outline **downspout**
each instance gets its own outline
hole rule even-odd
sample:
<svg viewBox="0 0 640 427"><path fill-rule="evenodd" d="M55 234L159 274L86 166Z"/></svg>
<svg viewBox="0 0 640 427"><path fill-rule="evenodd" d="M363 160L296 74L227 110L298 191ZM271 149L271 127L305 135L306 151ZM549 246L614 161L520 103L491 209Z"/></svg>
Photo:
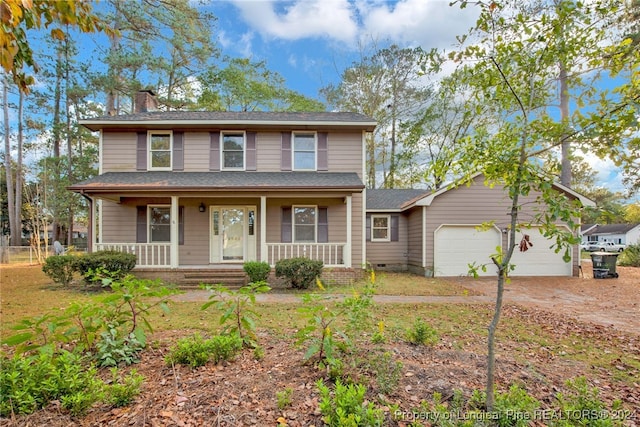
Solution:
<svg viewBox="0 0 640 427"><path fill-rule="evenodd" d="M94 236L94 200L90 197L85 194L83 189L79 194L89 202L89 223L87 229L87 253L93 252L94 240L93 242Z"/></svg>

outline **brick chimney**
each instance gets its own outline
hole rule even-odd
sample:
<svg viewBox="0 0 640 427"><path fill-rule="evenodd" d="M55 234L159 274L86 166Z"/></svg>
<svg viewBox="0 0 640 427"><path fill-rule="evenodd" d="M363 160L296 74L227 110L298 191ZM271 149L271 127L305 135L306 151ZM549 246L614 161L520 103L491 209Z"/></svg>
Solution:
<svg viewBox="0 0 640 427"><path fill-rule="evenodd" d="M135 97L134 106L134 113L143 113L152 111L156 111L158 106L157 100L153 91L149 90L141 90L136 93Z"/></svg>

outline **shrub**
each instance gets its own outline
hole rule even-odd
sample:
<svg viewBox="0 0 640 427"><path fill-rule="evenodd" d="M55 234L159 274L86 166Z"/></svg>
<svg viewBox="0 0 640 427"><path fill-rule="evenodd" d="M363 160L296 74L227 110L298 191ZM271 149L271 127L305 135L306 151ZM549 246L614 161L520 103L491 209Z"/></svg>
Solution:
<svg viewBox="0 0 640 427"><path fill-rule="evenodd" d="M636 245L628 245L622 253L618 257L618 265L625 266L640 267L640 244Z"/></svg>
<svg viewBox="0 0 640 427"><path fill-rule="evenodd" d="M76 265L77 270L81 273L87 282L91 283L100 280L92 273L101 269L115 274L116 278L122 278L136 266L136 255L117 251L98 251L90 253L77 258Z"/></svg>
<svg viewBox="0 0 640 427"><path fill-rule="evenodd" d="M42 268L43 272L56 283L59 283L66 286L66 285L70 284L73 279L73 274L76 269L75 262L76 264L76 257L71 255L55 255L47 258Z"/></svg>
<svg viewBox="0 0 640 427"><path fill-rule="evenodd" d="M243 269L247 274L251 283L262 282L266 282L270 273L271 269L270 265L266 262L254 261L248 261L243 264Z"/></svg>
<svg viewBox="0 0 640 427"><path fill-rule="evenodd" d="M136 370L132 370L128 375L123 378L119 378L118 372L117 368L112 368L112 383L105 390L105 401L113 407L121 407L130 404L133 400L140 392L140 386L144 380L144 376L138 374Z"/></svg>
<svg viewBox="0 0 640 427"><path fill-rule="evenodd" d="M423 320L419 318L415 320L412 328L407 331L407 340L411 343L415 345L435 345L439 340L439 336L436 330L423 321Z"/></svg>
<svg viewBox="0 0 640 427"><path fill-rule="evenodd" d="M225 360L229 360L237 354L242 347L242 341L237 334L225 335L219 335L207 340L196 334L191 337L180 339L165 358L166 364L179 364L188 365L194 368L196 367L203 366L212 359L216 363Z"/></svg>
<svg viewBox="0 0 640 427"><path fill-rule="evenodd" d="M133 332L123 338L121 332L114 325L108 325L107 330L102 332L99 339L96 344L96 356L99 367L114 367L121 364L130 365L139 362L139 353L144 349L145 345L137 339L137 337Z"/></svg>
<svg viewBox="0 0 640 427"><path fill-rule="evenodd" d="M333 396L328 386L327 387L321 379L316 384L320 394L319 408L323 416L322 420L331 427L382 426L384 421L384 415L382 410L375 408L372 402L365 404L365 399L366 387L360 384L344 384L339 380L336 381Z"/></svg>
<svg viewBox="0 0 640 427"><path fill-rule="evenodd" d="M43 352L33 357L24 357L17 355L12 358L2 355L0 359L2 367L0 371L0 416L6 417L15 414L28 414L46 406L50 401L59 400L63 408L67 409L74 415L81 415L102 397L103 384L96 376L97 372L94 366L86 366L81 356L65 351L58 355Z"/></svg>
<svg viewBox="0 0 640 427"><path fill-rule="evenodd" d="M290 386L284 389L284 390L276 392L277 405L278 409L283 410L289 406L290 406L292 402L293 390Z"/></svg>
<svg viewBox="0 0 640 427"><path fill-rule="evenodd" d="M323 268L323 262L302 257L294 258L279 260L275 266L275 273L277 277L285 277L289 282L293 288L301 289L305 289L309 288L311 284L315 282L316 277L320 276Z"/></svg>
<svg viewBox="0 0 640 427"><path fill-rule="evenodd" d="M403 365L400 361L394 360L392 352L384 352L369 356L367 361L368 369L374 375L372 375L375 379L378 387L378 391L383 394L388 394L394 391L399 384L402 374Z"/></svg>

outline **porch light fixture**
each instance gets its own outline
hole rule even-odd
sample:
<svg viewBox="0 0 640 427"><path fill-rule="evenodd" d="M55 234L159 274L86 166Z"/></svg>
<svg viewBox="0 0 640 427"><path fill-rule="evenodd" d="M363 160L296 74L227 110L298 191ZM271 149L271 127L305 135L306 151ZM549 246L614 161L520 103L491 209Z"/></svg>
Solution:
<svg viewBox="0 0 640 427"><path fill-rule="evenodd" d="M206 208L203 202L201 202L199 206L199 212L204 213L206 210Z"/></svg>

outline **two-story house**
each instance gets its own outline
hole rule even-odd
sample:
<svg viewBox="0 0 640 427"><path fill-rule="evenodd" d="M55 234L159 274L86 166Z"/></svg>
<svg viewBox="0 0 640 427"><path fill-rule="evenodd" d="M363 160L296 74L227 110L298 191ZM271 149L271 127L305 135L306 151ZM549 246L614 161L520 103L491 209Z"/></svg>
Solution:
<svg viewBox="0 0 640 427"><path fill-rule="evenodd" d="M100 133L100 175L69 188L85 196L90 202L90 250L111 249L137 254L136 274L163 278L177 283L230 282L230 275L242 275L242 263L250 260L267 261L272 267L280 259L303 256L324 261L324 278L343 283L361 276L365 267L408 271L430 276L466 276L470 264L490 264L490 256L499 247L506 249L511 199L501 185L487 185L479 174L467 185L447 187L431 192L424 190L365 190L365 136L377 126L373 119L356 113L330 112L313 113L153 111L154 97L149 92L140 92L136 114L109 116L80 121L89 129ZM518 238L528 240L527 251L515 251L513 275L576 276L581 268L577 244L570 253L570 263L540 231L540 226L524 223ZM522 199L521 218L530 220L543 209L534 191ZM584 205L594 205L590 200L557 183L554 188L569 199L577 199ZM496 275L495 268L490 265L483 275Z"/></svg>
<svg viewBox="0 0 640 427"><path fill-rule="evenodd" d="M280 259L301 256L322 260L329 269L326 274L340 282L361 276L364 263L364 138L377 125L373 119L360 114L324 112L317 113L148 111L145 107L153 103L152 93L142 92L139 113L82 120L81 125L100 133L100 170L96 177L69 187L90 200L91 250L109 249L136 253L138 271L180 282L199 279L197 271L238 269L248 260L266 261L273 266Z"/></svg>

